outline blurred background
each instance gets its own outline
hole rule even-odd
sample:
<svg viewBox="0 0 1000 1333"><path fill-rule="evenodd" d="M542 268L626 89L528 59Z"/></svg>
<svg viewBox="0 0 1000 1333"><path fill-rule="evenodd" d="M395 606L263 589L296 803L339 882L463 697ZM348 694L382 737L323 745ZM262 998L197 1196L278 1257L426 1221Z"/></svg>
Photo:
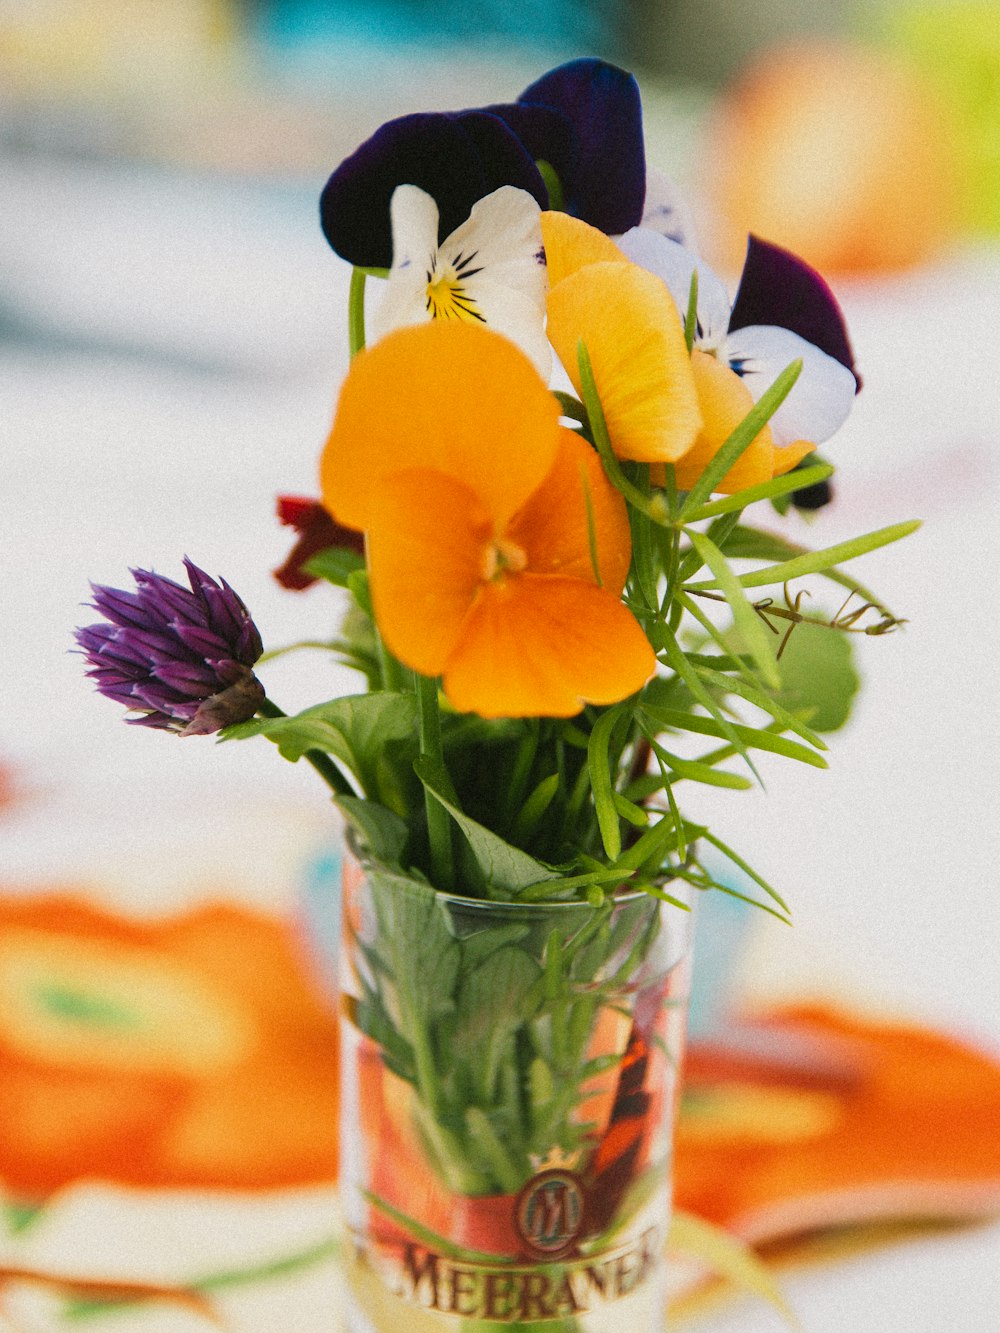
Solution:
<svg viewBox="0 0 1000 1333"><path fill-rule="evenodd" d="M807 996L936 1025L1000 1053L1000 929L995 590L1000 576L1000 393L1000 5L993 0L630 0L0 0L0 891L11 898L79 890L103 909L149 920L222 897L296 920L308 900L332 921L331 812L311 773L282 765L268 746L183 742L124 725L112 706L94 695L70 646L73 626L87 621L87 579L123 585L130 564L177 576L183 554L232 583L250 605L269 647L333 634L337 607L323 588L293 596L269 578L293 540L273 515L278 493L314 495L316 462L346 361L346 269L320 235L316 200L331 169L388 117L512 99L551 65L595 53L636 71L643 94L648 158L687 191L707 258L733 280L749 229L795 250L826 273L846 311L865 387L850 422L824 452L838 468L832 505L773 523L818 546L902 519L924 518L920 535L862 561L856 570L908 624L900 633L856 646L863 689L824 772L767 766L767 790L738 797L695 791L690 804L782 890L796 913L795 931L709 904L700 924L706 962L698 1019L709 1030L732 1007ZM807 1276L797 1288L808 1328L870 1327L874 1301L880 1328L991 1328L981 1277L1000 1256L995 1227L919 1250L927 1283L913 1282L913 1260L868 1260L847 1282ZM267 665L267 690L288 712L353 687L318 654L293 653ZM712 1329L759 1327L749 1312Z"/></svg>

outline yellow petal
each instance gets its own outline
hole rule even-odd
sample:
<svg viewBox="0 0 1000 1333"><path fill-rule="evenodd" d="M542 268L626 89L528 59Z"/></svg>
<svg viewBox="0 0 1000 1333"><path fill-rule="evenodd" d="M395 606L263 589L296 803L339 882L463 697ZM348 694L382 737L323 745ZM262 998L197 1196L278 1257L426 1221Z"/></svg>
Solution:
<svg viewBox="0 0 1000 1333"><path fill-rule="evenodd" d="M639 690L655 671L656 658L637 621L614 594L587 581L522 573L484 585L445 669L443 686L455 708L488 717L571 716L579 712L585 702L604 704L616 702Z"/></svg>
<svg viewBox="0 0 1000 1333"><path fill-rule="evenodd" d="M554 574L596 582L589 524L592 520L594 544L601 585L619 595L627 577L631 556L631 532L624 499L608 480L596 451L574 431L561 431L561 447L555 463L544 482L508 526L507 535L527 553L529 569L535 573Z"/></svg>
<svg viewBox="0 0 1000 1333"><path fill-rule="evenodd" d="M369 579L375 617L387 648L404 664L430 677L440 674L457 640L481 582L483 554L488 549L493 530L489 515L470 488L443 473L412 469L383 479L378 512L368 532Z"/></svg>
<svg viewBox="0 0 1000 1333"><path fill-rule="evenodd" d="M542 236L550 287L580 268L600 261L623 262L624 254L607 235L588 224L565 213L549 211L541 214Z"/></svg>
<svg viewBox="0 0 1000 1333"><path fill-rule="evenodd" d="M505 337L477 323L435 321L397 331L355 357L341 391L336 416L321 460L321 487L325 505L342 524L366 531L379 509L385 478L392 472L418 467L446 474L469 486L501 527L534 491L551 468L559 444L558 403L526 356Z"/></svg>
<svg viewBox="0 0 1000 1333"><path fill-rule="evenodd" d="M727 365L710 355L694 349L691 360L703 418L703 426L691 450L675 465L677 485L684 490L690 489L735 428L754 406L750 391L739 376ZM770 429L766 425L714 489L718 492L729 493L772 479L775 450Z"/></svg>
<svg viewBox="0 0 1000 1333"><path fill-rule="evenodd" d="M618 457L647 462L673 462L684 455L693 444L701 425L701 412L680 318L667 288L659 278L629 262L598 262L577 270L550 289L547 300L549 338L578 392L582 392L576 355L579 341L585 342L613 448Z"/></svg>
<svg viewBox="0 0 1000 1333"><path fill-rule="evenodd" d="M793 468L805 457L816 448L815 443L804 440L798 440L780 448L775 446L774 454L773 477L782 476Z"/></svg>

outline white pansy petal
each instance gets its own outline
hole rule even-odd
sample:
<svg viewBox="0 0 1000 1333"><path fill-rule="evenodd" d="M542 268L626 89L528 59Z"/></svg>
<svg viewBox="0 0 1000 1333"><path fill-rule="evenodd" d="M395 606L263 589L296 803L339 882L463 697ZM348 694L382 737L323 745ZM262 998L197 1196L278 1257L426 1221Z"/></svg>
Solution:
<svg viewBox="0 0 1000 1333"><path fill-rule="evenodd" d="M659 233L692 251L697 250L691 213L675 184L661 172L647 165L646 174L646 193L640 227Z"/></svg>
<svg viewBox="0 0 1000 1333"><path fill-rule="evenodd" d="M726 340L725 353L730 363L742 376L756 402L789 364L801 358L803 365L800 375L787 398L771 419L770 425L776 446L782 447L799 439L819 444L831 437L847 418L854 400L856 384L853 374L838 361L791 331L777 326L750 325L731 333Z"/></svg>
<svg viewBox="0 0 1000 1333"><path fill-rule="evenodd" d="M427 285L426 270L414 264L400 271L392 270L386 282L376 284L385 289L369 321L368 343L373 343L396 329L427 321L431 318L426 295Z"/></svg>
<svg viewBox="0 0 1000 1333"><path fill-rule="evenodd" d="M437 249L439 218L438 208L433 198L417 186L405 184L396 187L391 198L390 211L393 241L393 258L392 271L404 272L415 267L425 274L427 265Z"/></svg>
<svg viewBox="0 0 1000 1333"><path fill-rule="evenodd" d="M549 382L552 364L552 352L544 331L543 315L533 300L518 290L491 281L484 276L482 280L467 284L469 295L487 326L510 339L528 356L545 382Z"/></svg>
<svg viewBox="0 0 1000 1333"><path fill-rule="evenodd" d="M687 313L692 275L696 268L698 273L698 319L700 327L699 342L711 345L725 337L731 310L729 297L724 284L713 271L690 250L660 234L641 226L630 230L616 241L628 259L661 278L668 288L683 318Z"/></svg>
<svg viewBox="0 0 1000 1333"><path fill-rule="evenodd" d="M539 205L529 193L512 186L504 186L481 199L474 206L468 219L447 238L439 250L439 268L451 266L460 271L514 288L540 306L544 303L548 277L544 263Z"/></svg>

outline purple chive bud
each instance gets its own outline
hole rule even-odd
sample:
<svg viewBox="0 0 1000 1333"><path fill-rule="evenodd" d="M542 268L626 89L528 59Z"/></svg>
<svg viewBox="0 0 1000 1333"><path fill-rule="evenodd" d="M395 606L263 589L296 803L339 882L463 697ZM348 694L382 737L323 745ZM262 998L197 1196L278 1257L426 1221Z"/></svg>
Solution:
<svg viewBox="0 0 1000 1333"><path fill-rule="evenodd" d="M101 694L140 714L127 721L186 735L210 734L255 715L266 696L251 668L264 651L260 636L242 600L224 580L219 584L185 557L190 589L147 570L131 570L137 589L134 593L93 584L93 606L105 620L74 631L89 665L88 673Z"/></svg>

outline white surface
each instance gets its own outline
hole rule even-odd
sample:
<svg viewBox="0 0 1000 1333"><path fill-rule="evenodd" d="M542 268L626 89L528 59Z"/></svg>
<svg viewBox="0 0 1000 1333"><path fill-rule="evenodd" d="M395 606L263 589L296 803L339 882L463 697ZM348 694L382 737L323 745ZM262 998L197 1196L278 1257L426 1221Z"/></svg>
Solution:
<svg viewBox="0 0 1000 1333"><path fill-rule="evenodd" d="M1 163L0 312L59 340L0 344L0 486L3 560L0 753L72 815L97 860L108 850L85 820L155 825L163 809L190 799L261 867L276 841L267 831L284 818L322 830L329 808L312 771L284 766L264 743L223 748L124 727L115 706L95 696L68 648L91 579L123 584L130 563L177 575L182 554L229 580L250 605L269 645L332 629L333 609L325 590L292 597L268 579L291 540L271 516L278 491L314 493L316 461L344 360L344 271L321 241L311 201L148 176L13 161ZM856 995L976 1036L1000 1050L1000 936L996 590L1000 583L1000 391L1000 254L967 254L900 281L842 291L866 385L855 416L827 453L841 466L837 502L805 535L816 546L906 517L926 518L921 534L859 563L856 572L911 622L901 634L860 644L867 689L852 726L833 742L829 773L780 762L766 765L767 794L692 792L691 806L780 886L795 907L795 931L759 922L746 976L756 991ZM915 1242L788 1281L806 1330L985 1332L997 1326L991 1274L1000 1262L1000 1230L993 1228ZM290 710L343 691L350 681L316 658L294 657L267 669L268 690ZM0 867L28 882L54 829L25 813L0 824ZM711 1333L762 1333L780 1326L769 1311L749 1307L700 1325ZM122 904L165 906L163 875L121 887Z"/></svg>

